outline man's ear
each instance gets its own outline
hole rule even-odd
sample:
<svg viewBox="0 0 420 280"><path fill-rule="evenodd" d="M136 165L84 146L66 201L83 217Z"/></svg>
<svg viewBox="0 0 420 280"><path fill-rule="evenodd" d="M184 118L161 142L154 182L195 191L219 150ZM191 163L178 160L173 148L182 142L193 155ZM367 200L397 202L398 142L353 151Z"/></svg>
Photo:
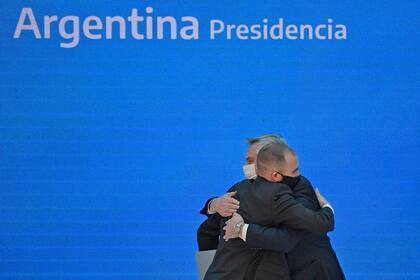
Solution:
<svg viewBox="0 0 420 280"><path fill-rule="evenodd" d="M275 172L272 173L272 177L273 181L277 182L281 182L283 180L283 176L278 172L273 171Z"/></svg>

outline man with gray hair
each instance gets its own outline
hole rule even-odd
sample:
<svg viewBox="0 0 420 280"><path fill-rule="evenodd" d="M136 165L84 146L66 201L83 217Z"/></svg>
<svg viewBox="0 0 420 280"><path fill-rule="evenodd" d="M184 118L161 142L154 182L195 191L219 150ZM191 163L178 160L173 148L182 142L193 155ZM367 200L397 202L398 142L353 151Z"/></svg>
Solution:
<svg viewBox="0 0 420 280"><path fill-rule="evenodd" d="M312 233L299 230L292 229L286 226L276 227L269 227L261 225L244 223L243 218L239 215L234 215L225 225L226 232L224 238L229 239L240 237L246 244L250 248L259 248L276 251L283 253L287 253L287 263L282 263L285 268L289 267L291 279L296 280L300 279L333 280L346 279L333 249L329 238L326 234L322 235L316 235ZM320 209L320 207L317 196L322 197L318 194L316 195L310 182L304 176L299 176L297 167L294 173L284 174L282 182L287 184L291 189L296 200L307 208L314 210ZM208 210L208 201L202 211L202 214L208 214L208 219L202 223L198 231L198 242L200 251L216 249L219 242L220 228L220 221L222 217L220 213L210 214L204 212ZM272 134L267 134L262 136L247 139L250 146L247 152L246 161L249 169L255 173L255 166L257 150L270 143L287 143L283 138ZM239 233L232 230L242 223Z"/></svg>
<svg viewBox="0 0 420 280"><path fill-rule="evenodd" d="M297 160L294 152L285 143L270 143L262 147L257 159L257 171L258 177L254 180L245 180L235 185L231 190L237 190L236 197L242 202L238 212L246 222L275 227L282 225L286 225L292 228L306 230L319 234L323 234L332 229L334 224L333 212L331 207L326 203L322 209L315 212L306 208L296 201L289 186L281 183L286 173L290 174L298 170ZM242 240L238 238L228 241L220 240L214 259L206 274L205 279L210 280L215 279L219 280L226 279L233 280L238 279L289 279L289 272L284 254L262 250L254 250L247 248ZM220 220L221 228L226 223L227 217ZM238 225L236 231L240 231L243 223Z"/></svg>
<svg viewBox="0 0 420 280"><path fill-rule="evenodd" d="M243 167L244 174L247 179L252 180L257 177L255 165L256 161L256 149L257 145L262 146L271 143L280 143L287 144L284 138L275 134L265 134L258 137L246 138L249 145L246 155L245 159L246 163ZM236 212L239 207L238 201L233 198L234 192L229 192L224 195L219 197L209 199L205 204L205 207L199 212L202 214L207 216L217 213L223 217L229 216Z"/></svg>
<svg viewBox="0 0 420 280"><path fill-rule="evenodd" d="M219 222L221 217L228 217L235 213L239 208L239 201L234 198L236 192L229 189L227 193L219 197L215 197L208 199L200 213L207 216L209 218L201 224L197 232L197 239L200 252L201 251L211 250L216 249L219 241ZM253 180L257 177L256 170L256 159L257 157L256 148L259 143L267 144L272 143L280 143L287 144L283 137L275 134L265 134L260 136L245 139L249 145L245 158L245 164L243 167L244 174L247 180Z"/></svg>
<svg viewBox="0 0 420 280"><path fill-rule="evenodd" d="M258 137L248 138L247 141L250 146L247 152L246 159L247 164L243 166L243 170L245 175L247 179L254 179L257 177L255 167L256 156L261 148L267 144L274 143L278 143L287 144L284 138L280 136L273 134L265 134Z"/></svg>

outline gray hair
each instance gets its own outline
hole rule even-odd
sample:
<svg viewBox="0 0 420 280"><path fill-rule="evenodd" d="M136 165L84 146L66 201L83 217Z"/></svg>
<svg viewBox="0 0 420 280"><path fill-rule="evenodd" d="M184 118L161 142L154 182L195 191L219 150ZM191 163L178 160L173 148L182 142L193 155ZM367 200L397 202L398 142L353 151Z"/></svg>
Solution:
<svg viewBox="0 0 420 280"><path fill-rule="evenodd" d="M271 134L265 134L258 137L251 138L247 138L247 142L251 145L252 144L257 143L255 149L257 150L256 151L257 156L259 152L262 148L268 144L274 143L278 143L283 144L287 146L287 142L286 141L281 135Z"/></svg>

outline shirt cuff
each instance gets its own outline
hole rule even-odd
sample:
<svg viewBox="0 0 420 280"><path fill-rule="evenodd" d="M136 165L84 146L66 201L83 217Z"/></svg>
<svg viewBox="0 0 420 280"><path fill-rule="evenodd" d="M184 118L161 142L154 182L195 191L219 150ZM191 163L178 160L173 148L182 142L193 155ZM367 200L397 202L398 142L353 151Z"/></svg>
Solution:
<svg viewBox="0 0 420 280"><path fill-rule="evenodd" d="M210 214L214 214L217 212L215 211L210 210L210 207L212 203L215 199L216 198L213 199L208 203L207 214L212 215Z"/></svg>
<svg viewBox="0 0 420 280"><path fill-rule="evenodd" d="M328 203L327 203L323 205L322 208L326 208L326 207L330 208L334 215L334 210L332 206Z"/></svg>
<svg viewBox="0 0 420 280"><path fill-rule="evenodd" d="M242 230L240 234L240 238L245 242L246 242L247 231L249 226L250 225L245 223L242 228Z"/></svg>

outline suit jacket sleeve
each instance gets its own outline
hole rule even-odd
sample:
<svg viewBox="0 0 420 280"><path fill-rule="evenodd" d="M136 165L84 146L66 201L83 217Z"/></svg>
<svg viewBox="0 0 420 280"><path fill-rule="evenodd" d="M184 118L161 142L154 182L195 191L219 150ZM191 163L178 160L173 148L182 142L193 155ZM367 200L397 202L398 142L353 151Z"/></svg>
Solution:
<svg viewBox="0 0 420 280"><path fill-rule="evenodd" d="M254 224L250 224L247 231L246 238L247 246L251 248L258 248L282 252L290 252L297 244L303 236L304 232L300 230L295 230L285 226L277 227L270 227ZM314 210L318 210L319 206L309 199L311 190L313 193L313 188L310 182L302 176L302 178L295 187L295 189L299 190L300 196L296 197L296 200L307 208ZM305 195L301 196L303 192Z"/></svg>
<svg viewBox="0 0 420 280"><path fill-rule="evenodd" d="M221 216L215 213L205 220L199 227L197 231L197 239L199 251L204 251L209 250L216 249L218 245L220 232L220 226Z"/></svg>
<svg viewBox="0 0 420 280"><path fill-rule="evenodd" d="M297 230L282 226L283 227L268 227L256 224L250 224L247 231L246 238L246 243L248 247L253 248L259 248L267 250L277 251L286 253L292 250L296 245L299 241L303 235L303 231Z"/></svg>
<svg viewBox="0 0 420 280"><path fill-rule="evenodd" d="M209 199L205 202L205 203L204 207L201 209L200 214L204 215L208 217L213 215L215 214L208 214L208 210L207 212L209 204L212 199L216 198L217 197L213 197Z"/></svg>
<svg viewBox="0 0 420 280"><path fill-rule="evenodd" d="M332 210L329 208L323 208L318 211L313 211L304 207L304 206L294 199L291 189L286 185L282 184L278 191L274 195L272 201L271 221L278 226L281 224L287 225L292 228L306 230L318 234L324 234L333 229L334 225L334 216Z"/></svg>

